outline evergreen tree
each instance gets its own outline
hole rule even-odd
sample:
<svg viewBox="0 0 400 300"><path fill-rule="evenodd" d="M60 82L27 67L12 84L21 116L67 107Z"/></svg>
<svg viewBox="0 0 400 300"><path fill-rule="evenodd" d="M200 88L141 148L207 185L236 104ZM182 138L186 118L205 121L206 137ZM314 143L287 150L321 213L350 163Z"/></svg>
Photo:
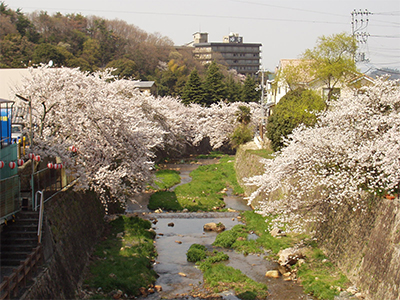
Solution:
<svg viewBox="0 0 400 300"><path fill-rule="evenodd" d="M249 75L248 75L245 80L243 86L241 96L241 101L246 102L256 102L260 101L260 92L256 90L257 86L258 86L255 80Z"/></svg>
<svg viewBox="0 0 400 300"><path fill-rule="evenodd" d="M203 84L201 78L199 77L197 69L195 67L191 73L182 93L182 102L187 105L191 103L203 104L204 102L204 93Z"/></svg>
<svg viewBox="0 0 400 300"><path fill-rule="evenodd" d="M222 100L225 100L227 95L226 91L226 87L223 81L224 80L224 76L220 70L216 62L214 60L208 68L206 73L206 77L204 85L205 95L205 106L209 106L214 103L216 103Z"/></svg>
<svg viewBox="0 0 400 300"><path fill-rule="evenodd" d="M227 79L226 83L227 95L227 100L230 102L239 102L241 99L241 89L242 87L240 82L236 82L231 74Z"/></svg>

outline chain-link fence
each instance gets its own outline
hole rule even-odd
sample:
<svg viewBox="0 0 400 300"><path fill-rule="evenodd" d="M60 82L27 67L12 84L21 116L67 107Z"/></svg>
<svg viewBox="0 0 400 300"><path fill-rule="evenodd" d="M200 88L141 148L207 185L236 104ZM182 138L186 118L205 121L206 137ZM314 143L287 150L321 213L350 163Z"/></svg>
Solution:
<svg viewBox="0 0 400 300"><path fill-rule="evenodd" d="M20 179L18 175L3 179L0 180L0 219L6 219L12 215L20 209L20 205L19 201L20 197Z"/></svg>

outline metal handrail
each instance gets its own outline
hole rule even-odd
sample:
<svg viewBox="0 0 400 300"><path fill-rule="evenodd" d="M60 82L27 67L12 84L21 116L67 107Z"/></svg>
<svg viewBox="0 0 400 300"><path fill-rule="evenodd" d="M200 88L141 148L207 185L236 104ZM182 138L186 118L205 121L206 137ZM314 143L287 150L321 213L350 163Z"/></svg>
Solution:
<svg viewBox="0 0 400 300"><path fill-rule="evenodd" d="M33 210L37 211L37 206L36 206L38 202L37 199L39 193L40 195L40 202L39 207L40 205L39 211L38 233L37 231L38 238L38 242L40 245L41 241L42 233L43 215L44 211L43 194L43 191L37 191L35 195L35 209Z"/></svg>

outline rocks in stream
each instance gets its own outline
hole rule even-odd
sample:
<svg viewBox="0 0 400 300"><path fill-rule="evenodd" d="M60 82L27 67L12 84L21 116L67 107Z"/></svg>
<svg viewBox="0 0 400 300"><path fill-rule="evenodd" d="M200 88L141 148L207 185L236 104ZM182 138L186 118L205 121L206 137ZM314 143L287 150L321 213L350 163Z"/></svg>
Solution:
<svg viewBox="0 0 400 300"><path fill-rule="evenodd" d="M217 233L224 231L226 228L224 224L220 223L210 222L212 223L208 223L203 226L203 230L206 231L210 231L219 232Z"/></svg>
<svg viewBox="0 0 400 300"><path fill-rule="evenodd" d="M297 263L297 261L304 258L305 256L305 252L306 248L297 248L293 247L295 248L289 248L281 250L278 252L279 260L278 258L278 263L282 266L291 266Z"/></svg>
<svg viewBox="0 0 400 300"><path fill-rule="evenodd" d="M292 269L291 266L295 265L297 262L302 263L304 262L306 248L298 248L295 247L291 248L284 249L278 252L278 257L279 257L278 261L279 265L277 270L272 270L266 272L265 276L269 278L278 278L281 274L285 281L295 280L296 278L297 269Z"/></svg>
<svg viewBox="0 0 400 300"><path fill-rule="evenodd" d="M271 278L279 278L280 275L278 270L269 270L271 271L267 271L265 275L266 277Z"/></svg>

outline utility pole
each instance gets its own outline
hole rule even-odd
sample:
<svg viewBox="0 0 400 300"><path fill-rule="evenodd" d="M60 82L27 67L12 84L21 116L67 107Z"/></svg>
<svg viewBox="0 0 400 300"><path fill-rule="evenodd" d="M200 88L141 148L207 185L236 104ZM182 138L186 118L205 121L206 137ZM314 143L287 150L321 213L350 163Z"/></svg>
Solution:
<svg viewBox="0 0 400 300"><path fill-rule="evenodd" d="M356 54L354 58L354 62L367 62L370 60L366 57L366 53L362 49L364 45L366 45L368 38L371 35L366 31L369 21L369 16L373 14L366 9L364 10L358 10L358 11L354 9L351 13L351 18L352 34L355 38L359 46Z"/></svg>
<svg viewBox="0 0 400 300"><path fill-rule="evenodd" d="M266 110L264 98L265 98L265 84L264 75L267 71L264 69L257 71L257 75L259 73L261 73L261 82L260 86L261 92L260 104L262 108L262 121L259 126L259 132L261 140L263 140L264 132L264 128L266 121L265 122L266 116Z"/></svg>

